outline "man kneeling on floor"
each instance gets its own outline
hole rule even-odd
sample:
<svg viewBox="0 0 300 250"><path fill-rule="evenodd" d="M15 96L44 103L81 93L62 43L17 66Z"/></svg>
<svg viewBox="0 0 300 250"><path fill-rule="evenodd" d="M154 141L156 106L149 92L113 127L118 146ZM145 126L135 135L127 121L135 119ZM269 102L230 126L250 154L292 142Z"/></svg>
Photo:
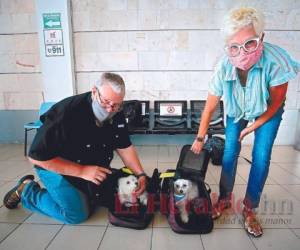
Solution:
<svg viewBox="0 0 300 250"><path fill-rule="evenodd" d="M32 175L28 175L21 178L15 187L7 193L4 199L4 205L10 209L17 208L19 201L26 208L34 212L36 211L66 223L71 224L81 223L87 219L93 210L89 197L89 192L87 183L91 182L97 185L101 184L111 172L109 168L115 149L125 165L130 167L134 174L138 176L138 187L136 191L137 196L145 190L146 178L136 152L130 140L124 115L121 111L122 104L125 93L125 85L123 80L118 74L104 73L101 78L89 92L64 99L53 106L46 114L41 116L42 126L38 131L30 148L29 159L33 164L38 175L45 188L41 188Z"/></svg>

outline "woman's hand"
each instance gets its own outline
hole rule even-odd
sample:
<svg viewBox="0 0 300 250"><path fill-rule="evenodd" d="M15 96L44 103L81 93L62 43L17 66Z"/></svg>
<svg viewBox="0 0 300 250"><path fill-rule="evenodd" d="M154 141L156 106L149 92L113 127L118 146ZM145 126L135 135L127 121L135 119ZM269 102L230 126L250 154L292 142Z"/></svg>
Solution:
<svg viewBox="0 0 300 250"><path fill-rule="evenodd" d="M86 180L90 181L96 184L97 185L99 185L106 179L107 175L112 173L109 169L102 167L94 165L85 165L87 166L82 166L82 167L79 177Z"/></svg>
<svg viewBox="0 0 300 250"><path fill-rule="evenodd" d="M245 136L249 134L253 131L250 127L247 127L243 129L240 134L239 141L240 143L244 138Z"/></svg>
<svg viewBox="0 0 300 250"><path fill-rule="evenodd" d="M204 141L201 141L201 142L196 139L195 139L191 147L191 149L195 154L199 154L201 151L204 145Z"/></svg>

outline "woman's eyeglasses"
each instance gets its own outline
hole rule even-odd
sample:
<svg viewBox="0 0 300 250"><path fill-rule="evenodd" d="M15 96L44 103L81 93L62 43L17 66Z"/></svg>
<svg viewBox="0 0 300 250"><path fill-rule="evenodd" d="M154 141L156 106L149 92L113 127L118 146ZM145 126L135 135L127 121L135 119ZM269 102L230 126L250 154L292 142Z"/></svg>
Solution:
<svg viewBox="0 0 300 250"><path fill-rule="evenodd" d="M260 36L246 40L243 44L233 44L225 46L225 51L229 57L235 57L239 55L240 53L241 47L247 53L251 53L257 50L258 46L259 46L261 37Z"/></svg>

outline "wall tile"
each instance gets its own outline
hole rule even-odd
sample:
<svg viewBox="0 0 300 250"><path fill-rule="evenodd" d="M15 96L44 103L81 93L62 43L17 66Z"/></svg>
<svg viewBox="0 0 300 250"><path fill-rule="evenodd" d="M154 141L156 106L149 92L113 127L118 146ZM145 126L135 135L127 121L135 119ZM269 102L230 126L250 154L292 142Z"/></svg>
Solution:
<svg viewBox="0 0 300 250"><path fill-rule="evenodd" d="M0 28L0 32L1 34L12 33L13 27L13 22L12 15L10 14L8 14L4 12L0 14L0 24L1 22Z"/></svg>
<svg viewBox="0 0 300 250"><path fill-rule="evenodd" d="M100 69L105 70L135 70L138 68L137 53L133 52L113 52L109 53L99 53L99 58L98 65Z"/></svg>
<svg viewBox="0 0 300 250"><path fill-rule="evenodd" d="M120 74L124 80L124 81L126 85L126 93L127 93L133 90L142 92L145 88L144 83L144 78L143 80L144 75L142 73L138 72L120 72Z"/></svg>
<svg viewBox="0 0 300 250"><path fill-rule="evenodd" d="M75 54L75 58L76 62L75 67L76 67L76 71L86 71L97 70L97 54L93 53L87 53L81 54L77 53L79 54ZM99 68L98 70L100 70Z"/></svg>
<svg viewBox="0 0 300 250"><path fill-rule="evenodd" d="M94 10L89 13L90 25L90 29L88 30L93 30L97 31L102 30L136 30L137 28L137 12L133 10L123 11L100 11Z"/></svg>
<svg viewBox="0 0 300 250"><path fill-rule="evenodd" d="M10 33L26 33L37 32L37 28L35 24L36 20L35 19L35 15L33 14L23 13L20 13L16 14L12 14L12 25L13 25Z"/></svg>
<svg viewBox="0 0 300 250"><path fill-rule="evenodd" d="M14 1L8 0L2 0L0 3L0 13L14 13L15 8L15 4Z"/></svg>
<svg viewBox="0 0 300 250"><path fill-rule="evenodd" d="M139 52L138 56L139 58L139 70L164 70L168 69L168 67L170 59L170 52L162 51L160 52Z"/></svg>
<svg viewBox="0 0 300 250"><path fill-rule="evenodd" d="M288 89L286 99L286 104L285 108L288 109L297 109L297 102L298 92L297 92L294 90L292 90Z"/></svg>
<svg viewBox="0 0 300 250"><path fill-rule="evenodd" d="M108 2L108 10L126 10L127 8L127 0L116 0L112 1L108 1L107 4Z"/></svg>
<svg viewBox="0 0 300 250"><path fill-rule="evenodd" d="M300 49L298 45L298 42L300 38L300 31L266 31L266 32L264 40L271 43L275 44L281 47L287 51L293 59L298 61L299 63L300 61Z"/></svg>
<svg viewBox="0 0 300 250"><path fill-rule="evenodd" d="M128 50L128 43L127 32L113 32L109 33L109 39L110 49L108 50L115 52L127 52Z"/></svg>
<svg viewBox="0 0 300 250"><path fill-rule="evenodd" d="M134 52L105 52L97 54L91 53L80 54L76 55L76 71L95 71L99 70L103 71L128 70L136 70L138 66L137 65L137 54Z"/></svg>
<svg viewBox="0 0 300 250"><path fill-rule="evenodd" d="M170 89L171 85L171 84L168 80L168 76L167 78L168 73L166 72L144 72L143 75L144 86L145 90L150 91L155 90L153 91L166 90Z"/></svg>
<svg viewBox="0 0 300 250"><path fill-rule="evenodd" d="M73 27L73 31L87 31L91 30L90 25L90 20L89 15L91 14L87 11L82 11L84 10L79 11L76 11L75 8L72 14L72 18L71 16ZM85 2L83 1L78 1L81 2Z"/></svg>
<svg viewBox="0 0 300 250"><path fill-rule="evenodd" d="M15 87L14 91L34 91L38 91L42 92L44 89L42 82L42 74L38 73L36 74L18 74L16 78L16 89Z"/></svg>
<svg viewBox="0 0 300 250"><path fill-rule="evenodd" d="M140 0L137 5L137 0L98 1L94 0L90 1L83 1L73 0L72 3L74 12L92 12L95 10L99 11L112 12L124 11L124 14L117 14L118 16L122 15L123 22L126 15L125 11L135 11L130 15L139 16L138 23L132 26L127 26L127 30L134 30L138 27L150 28L187 29L218 29L221 27L224 14L230 9L237 6L237 1L197 1L179 0L175 1L167 0ZM292 29L299 30L300 26L300 5L297 1L291 0L282 2L278 0L275 5L273 0L264 1L254 0L250 4L259 9L263 10L266 16L266 29L285 29L290 30ZM116 23L110 26L108 25L100 25L98 28L110 30L110 28L124 30L123 25L117 25ZM88 30L95 30L94 21L88 25ZM102 14L100 16L108 20L113 14ZM74 26L76 30L80 30L77 21ZM137 12L143 13L143 15L138 14Z"/></svg>
<svg viewBox="0 0 300 250"><path fill-rule="evenodd" d="M77 73L76 76L76 89L78 94L80 94L91 90L91 85L90 78L88 73Z"/></svg>
<svg viewBox="0 0 300 250"><path fill-rule="evenodd" d="M296 124L297 120L298 111L296 110L289 109L285 110L285 111L283 115L281 124L287 126L294 124Z"/></svg>
<svg viewBox="0 0 300 250"><path fill-rule="evenodd" d="M39 54L18 54L16 55L15 56L15 70L18 72L40 72L40 58Z"/></svg>
<svg viewBox="0 0 300 250"><path fill-rule="evenodd" d="M144 10L138 12L138 29L145 30L158 29L158 18L159 12L158 12L155 10Z"/></svg>
<svg viewBox="0 0 300 250"><path fill-rule="evenodd" d="M96 0L90 0L86 1L78 0L72 0L72 7L73 11L77 12L84 11L88 11L94 9L100 10L104 10L108 8L109 0L100 0L102 1Z"/></svg>
<svg viewBox="0 0 300 250"><path fill-rule="evenodd" d="M14 54L15 52L14 36L10 35L0 35L0 54Z"/></svg>
<svg viewBox="0 0 300 250"><path fill-rule="evenodd" d="M138 4L139 0L127 0L127 9L130 10L137 10L138 8Z"/></svg>
<svg viewBox="0 0 300 250"><path fill-rule="evenodd" d="M79 53L96 53L96 51L113 51L118 52L135 51L139 51L139 68L143 70L212 70L218 59L223 53L223 42L218 31L146 31L142 32L98 32L75 34L75 45ZM272 32L267 34L268 40L272 40L281 46L285 46L291 49L291 54L297 58L300 53L298 47L294 45L298 39L299 32L294 35L290 35L294 38L287 42L283 43L276 38L280 32ZM94 43L95 39L100 42Z"/></svg>
<svg viewBox="0 0 300 250"><path fill-rule="evenodd" d="M160 0L139 0L139 10L159 10L160 6Z"/></svg>
<svg viewBox="0 0 300 250"><path fill-rule="evenodd" d="M128 47L129 51L145 51L149 50L148 40L149 32L144 32L140 31L142 32L128 32Z"/></svg>
<svg viewBox="0 0 300 250"><path fill-rule="evenodd" d="M4 105L6 110L30 110L39 109L41 102L43 102L43 93L41 92L4 92Z"/></svg>
<svg viewBox="0 0 300 250"><path fill-rule="evenodd" d="M0 57L0 65L1 65L0 69L0 73L7 73L14 72L15 70L15 60L14 55L6 54L1 54Z"/></svg>
<svg viewBox="0 0 300 250"><path fill-rule="evenodd" d="M0 74L0 93L4 92L5 91L12 91L13 88L15 88L17 81L17 75L15 74Z"/></svg>
<svg viewBox="0 0 300 250"><path fill-rule="evenodd" d="M23 35L15 35L13 36L14 46L14 52L17 54L28 54L26 53L34 54L39 53L39 48L38 35L36 34L25 34Z"/></svg>
<svg viewBox="0 0 300 250"><path fill-rule="evenodd" d="M278 145L293 145L295 142L296 127L296 123L286 125L282 123L279 128L277 136L274 143Z"/></svg>
<svg viewBox="0 0 300 250"><path fill-rule="evenodd" d="M14 13L35 13L36 10L35 5L35 0L15 0L11 2L14 2Z"/></svg>

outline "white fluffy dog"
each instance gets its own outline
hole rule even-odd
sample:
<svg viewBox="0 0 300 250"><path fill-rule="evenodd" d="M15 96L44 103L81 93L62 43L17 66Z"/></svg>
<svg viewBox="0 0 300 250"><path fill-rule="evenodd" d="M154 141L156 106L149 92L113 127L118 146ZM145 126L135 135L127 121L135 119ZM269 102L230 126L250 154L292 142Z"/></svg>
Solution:
<svg viewBox="0 0 300 250"><path fill-rule="evenodd" d="M189 219L188 215L190 211L187 211L186 206L189 202L198 197L198 189L197 184L196 184L189 180L183 179L177 179L174 183L174 196L176 203L175 203L177 208L179 209L180 215L182 222L187 223Z"/></svg>
<svg viewBox="0 0 300 250"><path fill-rule="evenodd" d="M142 193L139 197L134 197L133 193L138 186L138 179L133 175L128 175L130 176L120 178L118 181L118 193L119 199L121 204L127 206L125 207L130 207L137 204L137 199L144 205L146 206L147 204L148 193L146 191Z"/></svg>

